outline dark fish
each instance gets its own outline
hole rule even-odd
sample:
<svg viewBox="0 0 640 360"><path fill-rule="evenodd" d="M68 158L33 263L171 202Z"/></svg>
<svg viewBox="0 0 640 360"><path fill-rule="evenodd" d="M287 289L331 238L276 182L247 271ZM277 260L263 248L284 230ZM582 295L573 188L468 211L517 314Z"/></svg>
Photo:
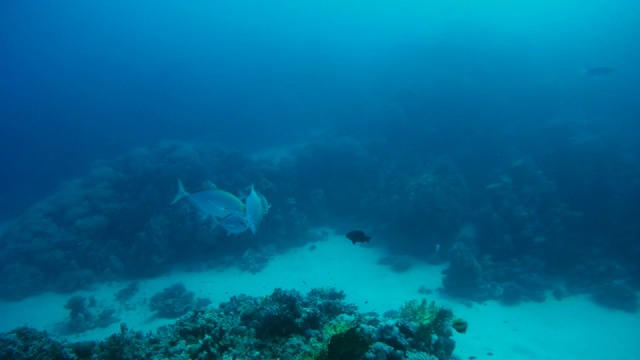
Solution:
<svg viewBox="0 0 640 360"><path fill-rule="evenodd" d="M467 330L468 326L468 322L460 318L458 318L454 320L452 324L452 328L458 332L458 333L465 334Z"/></svg>
<svg viewBox="0 0 640 360"><path fill-rule="evenodd" d="M355 245L356 243L363 242L369 243L371 237L365 235L363 231L359 230L354 230L347 233L346 236Z"/></svg>
<svg viewBox="0 0 640 360"><path fill-rule="evenodd" d="M593 67L586 70L585 73L586 76L591 78L607 76L611 74L615 71L615 69L608 67L602 66L604 67Z"/></svg>

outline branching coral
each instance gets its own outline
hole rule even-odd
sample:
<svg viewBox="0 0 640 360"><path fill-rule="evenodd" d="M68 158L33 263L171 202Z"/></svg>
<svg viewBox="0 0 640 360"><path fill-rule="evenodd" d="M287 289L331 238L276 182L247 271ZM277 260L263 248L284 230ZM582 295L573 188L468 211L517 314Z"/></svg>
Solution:
<svg viewBox="0 0 640 360"><path fill-rule="evenodd" d="M408 320L418 322L419 324L423 324L430 325L436 317L439 310L439 306L438 308L433 301L429 303L425 298L420 301L414 299L407 302L403 305L400 309L399 317Z"/></svg>
<svg viewBox="0 0 640 360"><path fill-rule="evenodd" d="M453 313L451 310L437 306L434 301L429 303L425 298L420 301L414 300L406 302L401 308L398 317L400 320L406 322L399 325L400 331L412 336L423 344L424 348L428 349L440 358L446 358L451 355L453 348L449 348L451 342L449 339L451 335L451 325L453 321Z"/></svg>

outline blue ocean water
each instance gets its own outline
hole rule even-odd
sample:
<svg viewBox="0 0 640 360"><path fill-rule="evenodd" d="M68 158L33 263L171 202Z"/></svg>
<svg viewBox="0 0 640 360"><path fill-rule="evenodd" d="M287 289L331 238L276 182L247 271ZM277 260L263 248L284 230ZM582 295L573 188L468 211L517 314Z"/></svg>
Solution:
<svg viewBox="0 0 640 360"><path fill-rule="evenodd" d="M449 266L442 280L444 293L468 301L495 300L511 304L587 294L597 305L636 314L640 284L640 43L640 6L634 1L539 1L535 2L477 1L232 1L115 1L70 1L4 1L0 8L0 220L7 223L0 241L0 299L17 300L51 291L69 293L106 281L141 280L166 273L178 264L242 264L247 271L259 272L272 254L310 241L306 234L316 227L336 228L339 233L362 228L391 256L381 261L396 270L409 266L405 256L417 254L420 262ZM190 193L212 191L214 185L245 202L252 185L270 204L258 231L242 231L232 243L216 219L186 200L171 206L180 178Z"/></svg>

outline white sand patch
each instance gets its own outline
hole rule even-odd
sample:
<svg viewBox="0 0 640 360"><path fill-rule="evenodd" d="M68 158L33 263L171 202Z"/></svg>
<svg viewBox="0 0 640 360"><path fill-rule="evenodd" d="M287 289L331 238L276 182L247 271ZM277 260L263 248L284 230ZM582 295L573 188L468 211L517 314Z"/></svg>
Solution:
<svg viewBox="0 0 640 360"><path fill-rule="evenodd" d="M456 314L468 320L470 328L467 334L454 336L458 345L456 354L464 358L475 354L480 359L586 359L634 359L640 357L640 346L633 335L640 324L640 315L599 308L586 298L575 296L560 302L550 299L543 303L527 303L516 306L507 307L495 302L490 302L470 308L456 307ZM482 357L488 352L494 353L491 357Z"/></svg>
<svg viewBox="0 0 640 360"><path fill-rule="evenodd" d="M377 265L377 260L385 254L378 249L352 244L343 237L333 237L327 241L315 243L316 249L312 252L308 245L274 257L263 271L255 275L234 269L193 272L176 271L166 276L140 282L140 291L130 303L139 305L133 310L120 309L117 316L132 329L146 332L173 321L154 318L145 301L155 293L177 282L181 282L198 297L209 297L215 305L241 293L256 296L270 294L274 288L297 289L304 293L312 288L330 286L346 292L348 302L355 303L361 311L376 311L382 313L388 310L397 309L406 301L422 297L417 291L420 286L435 289L441 286L442 268L417 262L410 270L400 274L392 272L388 266ZM640 358L640 344L635 339L635 332L640 324L640 314L629 314L597 307L584 297L571 297L560 302L550 299L543 303L529 303L508 307L495 302L467 306L436 291L426 297L453 309L454 313L470 322L468 334L454 334L457 344L456 353L462 360L474 355L479 359L575 359L588 360ZM65 320L69 313L63 307L70 295L46 294L14 303L0 302L0 331L7 331L21 325L27 325L54 332L56 328L55 324ZM96 291L76 293L81 295L94 296L102 306L119 306L113 299L114 294L128 283L114 283L101 286ZM100 339L119 331L119 324L114 324L108 328L93 330L68 338L74 340Z"/></svg>

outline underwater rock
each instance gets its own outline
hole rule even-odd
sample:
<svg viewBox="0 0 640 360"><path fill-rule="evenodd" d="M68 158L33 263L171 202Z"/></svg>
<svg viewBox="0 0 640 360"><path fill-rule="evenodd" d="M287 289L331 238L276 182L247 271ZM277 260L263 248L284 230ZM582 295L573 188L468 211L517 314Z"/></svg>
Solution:
<svg viewBox="0 0 640 360"><path fill-rule="evenodd" d="M271 259L274 255L273 248L269 247L264 247L256 249L249 249L245 251L243 255L237 259L236 264L240 270L249 272L253 274L256 274L263 270L268 264Z"/></svg>
<svg viewBox="0 0 640 360"><path fill-rule="evenodd" d="M208 299L204 298L194 298L194 293L187 290L183 283L176 283L160 292L157 293L152 296L149 301L149 308L156 313L156 316L164 318L176 318L185 314L190 311L204 308L212 302Z"/></svg>
<svg viewBox="0 0 640 360"><path fill-rule="evenodd" d="M640 305L638 296L631 287L623 283L618 283L612 282L612 283L601 285L595 289L592 295L593 300L598 304L602 306L618 310L634 313L638 311Z"/></svg>
<svg viewBox="0 0 640 360"><path fill-rule="evenodd" d="M114 295L114 299L119 302L123 304L124 304L132 299L139 291L139 283L136 281L132 281L124 288L120 290L115 294Z"/></svg>
<svg viewBox="0 0 640 360"><path fill-rule="evenodd" d="M445 290L451 295L460 297L473 298L479 294L483 283L483 276L482 267L476 259L472 251L465 244L458 242L453 245L449 253L449 267L446 271L446 273L442 280Z"/></svg>
<svg viewBox="0 0 640 360"><path fill-rule="evenodd" d="M362 230L354 230L349 232L345 235L354 245L357 243L369 243L371 238L371 237L366 235Z"/></svg>
<svg viewBox="0 0 640 360"><path fill-rule="evenodd" d="M67 326L69 332L82 332L94 328L94 314L88 309L87 300L84 296L74 296L69 299L63 308L70 310L69 320Z"/></svg>
<svg viewBox="0 0 640 360"><path fill-rule="evenodd" d="M562 286L557 286L553 288L552 293L553 296L555 300L560 301L566 298L566 297L570 295L569 291L564 287Z"/></svg>
<svg viewBox="0 0 640 360"><path fill-rule="evenodd" d="M104 307L98 307L95 298L91 297L88 300L86 297L77 295L69 298L64 308L70 310L69 318L62 326L61 331L66 334L79 333L96 328L96 327L105 328L121 320L115 317L115 309ZM97 315L89 309L92 308L99 311Z"/></svg>
<svg viewBox="0 0 640 360"><path fill-rule="evenodd" d="M346 360L359 359L367 353L372 342L367 336L362 333L358 328L354 326L345 332L338 334L332 336L327 348L327 360Z"/></svg>

